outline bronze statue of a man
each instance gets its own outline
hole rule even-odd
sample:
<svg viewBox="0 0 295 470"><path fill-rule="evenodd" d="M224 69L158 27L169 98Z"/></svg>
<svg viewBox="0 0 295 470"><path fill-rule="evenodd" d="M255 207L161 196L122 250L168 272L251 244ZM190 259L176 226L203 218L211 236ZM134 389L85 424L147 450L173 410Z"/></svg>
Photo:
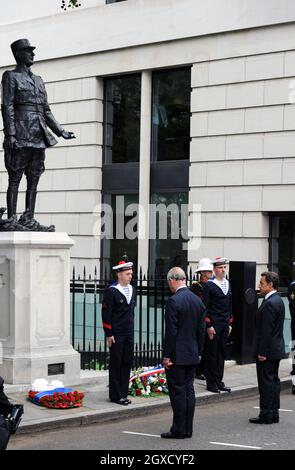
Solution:
<svg viewBox="0 0 295 470"><path fill-rule="evenodd" d="M35 206L38 182L41 175L44 171L45 148L55 145L57 141L49 131L48 127L59 137L66 139L76 138L74 134L63 129L55 119L49 107L44 83L41 77L33 74L30 69L34 61L34 52L35 47L31 46L28 39L19 39L11 44L11 49L17 63L16 69L4 72L2 79L2 103L1 107L4 127L4 140L3 147L5 151L5 164L9 177L9 183L7 193L7 200L8 220L2 220L4 209L0 209L0 230L55 231L54 226L44 227L34 219ZM16 214L18 190L23 174L25 174L27 181L27 186L25 202L25 211L18 221Z"/></svg>

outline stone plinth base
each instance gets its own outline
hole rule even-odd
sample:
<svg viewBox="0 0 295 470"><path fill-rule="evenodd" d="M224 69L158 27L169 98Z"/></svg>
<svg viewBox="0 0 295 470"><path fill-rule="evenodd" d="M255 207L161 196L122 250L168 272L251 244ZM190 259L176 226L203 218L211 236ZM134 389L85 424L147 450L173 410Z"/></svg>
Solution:
<svg viewBox="0 0 295 470"><path fill-rule="evenodd" d="M0 322L0 375L10 384L32 383L36 378L61 379L65 384L75 381L80 375L80 355L71 347L70 339L70 252L73 242L66 233L20 232L1 232L0 237L0 297L1 301Z"/></svg>

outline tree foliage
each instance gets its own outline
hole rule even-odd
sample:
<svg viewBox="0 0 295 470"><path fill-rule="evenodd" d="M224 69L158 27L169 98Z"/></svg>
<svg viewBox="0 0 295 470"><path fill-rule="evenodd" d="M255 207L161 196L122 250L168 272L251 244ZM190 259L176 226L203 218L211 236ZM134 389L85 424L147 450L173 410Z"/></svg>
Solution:
<svg viewBox="0 0 295 470"><path fill-rule="evenodd" d="M76 8L80 6L81 6L80 0L62 0L61 4L61 8L66 11L69 8Z"/></svg>

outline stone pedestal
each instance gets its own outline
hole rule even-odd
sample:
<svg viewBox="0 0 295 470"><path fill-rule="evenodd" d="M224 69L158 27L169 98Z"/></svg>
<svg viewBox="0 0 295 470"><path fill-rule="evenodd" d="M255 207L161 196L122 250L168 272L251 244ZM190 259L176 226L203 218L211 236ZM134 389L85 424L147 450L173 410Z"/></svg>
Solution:
<svg viewBox="0 0 295 470"><path fill-rule="evenodd" d="M70 249L74 243L66 233L18 232L1 232L0 238L0 373L8 384L30 384L37 378L58 379L67 384L76 382L80 375L80 355L73 348L70 343Z"/></svg>

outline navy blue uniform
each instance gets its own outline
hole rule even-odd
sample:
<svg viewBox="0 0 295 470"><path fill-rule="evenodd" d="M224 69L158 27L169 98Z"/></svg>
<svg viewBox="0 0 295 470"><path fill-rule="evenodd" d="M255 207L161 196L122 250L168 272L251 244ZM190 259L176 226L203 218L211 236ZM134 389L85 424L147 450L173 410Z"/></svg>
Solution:
<svg viewBox="0 0 295 470"><path fill-rule="evenodd" d="M177 290L175 294L169 298L166 305L165 318L165 335L163 357L170 358L173 365L166 372L168 386L170 399L173 412L173 424L170 432L176 435L184 436L192 434L194 410L195 406L195 394L193 385L195 372L195 367L199 362L199 357L202 353L205 331L204 315L205 317L205 307L201 300L186 287Z"/></svg>
<svg viewBox="0 0 295 470"><path fill-rule="evenodd" d="M102 315L103 325L106 337L114 336L115 341L112 345L110 349L109 378L109 396L110 400L116 402L128 396L128 392L130 373L133 363L134 339L134 310L136 298L135 288L133 290L131 300L129 305L124 294L117 289L115 284L110 286L105 290L102 307Z"/></svg>
<svg viewBox="0 0 295 470"><path fill-rule="evenodd" d="M274 293L268 299L263 301L257 312L255 320L256 326L255 348L254 349L256 360L257 375L260 397L260 403L261 415L266 418L278 418L280 403L280 381L278 373L280 360L285 357L285 349L283 333L285 314L285 309L283 301L278 293ZM266 360L262 362L258 361L257 357L258 355L266 357Z"/></svg>
<svg viewBox="0 0 295 470"><path fill-rule="evenodd" d="M208 389L221 388L224 386L223 380L224 370L224 365L226 354L227 343L229 332L229 326L233 323L232 308L232 294L230 284L226 295L214 281L210 280L203 286L203 300L206 307L206 328L214 327L216 333L212 340L208 339L207 344L205 364L205 372Z"/></svg>

